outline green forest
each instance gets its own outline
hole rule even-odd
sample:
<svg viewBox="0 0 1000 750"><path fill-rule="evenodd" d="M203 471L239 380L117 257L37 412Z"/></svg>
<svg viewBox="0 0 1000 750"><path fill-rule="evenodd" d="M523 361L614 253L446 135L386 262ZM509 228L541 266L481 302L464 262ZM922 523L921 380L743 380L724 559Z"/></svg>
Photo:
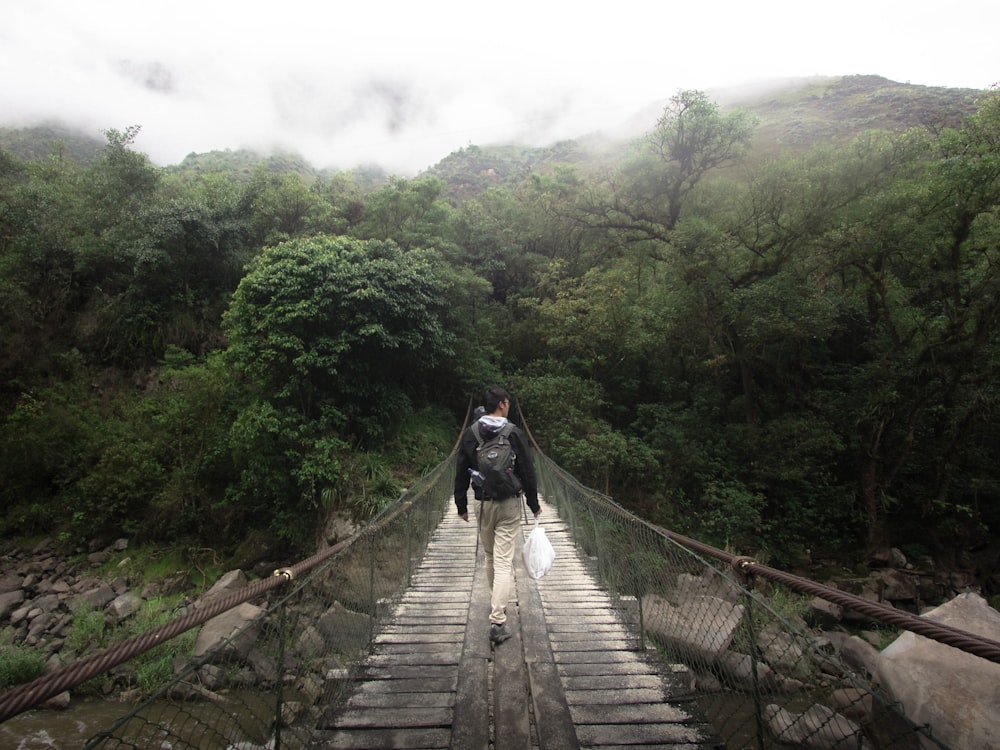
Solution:
<svg viewBox="0 0 1000 750"><path fill-rule="evenodd" d="M295 156L232 151L192 154L176 166L158 167L134 146L140 125L109 129L92 149L62 137L27 142L25 131L0 130L0 539L54 537L69 548L126 535L137 543L213 549L236 564L313 552L331 512L368 519L452 450L470 402L488 385L509 387L542 451L582 481L652 522L709 543L787 566L825 554L876 566L897 546L910 556L976 567L985 579L1000 569L1000 429L1000 92L929 89L852 76L741 106L722 106L700 91L677 91L641 136L625 144L570 140L546 148L467 146L416 177L315 169Z"/></svg>

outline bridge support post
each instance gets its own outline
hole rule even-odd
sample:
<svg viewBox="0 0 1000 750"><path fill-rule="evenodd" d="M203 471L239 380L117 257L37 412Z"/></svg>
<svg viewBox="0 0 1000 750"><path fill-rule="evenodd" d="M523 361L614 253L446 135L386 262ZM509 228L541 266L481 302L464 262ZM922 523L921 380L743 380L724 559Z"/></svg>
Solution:
<svg viewBox="0 0 1000 750"><path fill-rule="evenodd" d="M277 682L275 693L274 738L274 750L281 750L281 740L284 673L285 667L285 644L287 624L287 604L283 600L279 606L278 621L278 627Z"/></svg>
<svg viewBox="0 0 1000 750"><path fill-rule="evenodd" d="M758 666L758 648L753 620L753 607L754 599L750 592L752 581L747 577L744 596L745 606L745 624L748 636L751 662L751 678L753 689L753 701L754 705L756 738L758 750L764 750L765 746L763 708L760 688Z"/></svg>

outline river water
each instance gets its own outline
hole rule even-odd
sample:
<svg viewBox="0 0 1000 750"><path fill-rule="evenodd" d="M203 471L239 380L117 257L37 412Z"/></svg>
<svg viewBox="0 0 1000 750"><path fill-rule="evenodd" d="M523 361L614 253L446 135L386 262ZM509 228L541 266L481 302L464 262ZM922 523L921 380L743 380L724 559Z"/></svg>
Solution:
<svg viewBox="0 0 1000 750"><path fill-rule="evenodd" d="M143 708L140 716L134 717L118 737L125 737L141 746L145 743L153 750L169 750L172 746L205 750L225 750L232 747L241 750L265 750L274 713L274 695L245 691L227 693L229 704L223 698L221 707L205 702L155 702ZM134 704L89 698L75 698L65 710L30 710L0 723L0 750L79 750L99 733L107 731L134 708ZM284 729L282 747L295 748L294 733L291 729Z"/></svg>
<svg viewBox="0 0 1000 750"><path fill-rule="evenodd" d="M131 708L130 704L110 701L75 699L66 710L30 710L0 723L0 747L4 750L33 750L40 749L79 750L83 747L84 743L100 731L108 728Z"/></svg>

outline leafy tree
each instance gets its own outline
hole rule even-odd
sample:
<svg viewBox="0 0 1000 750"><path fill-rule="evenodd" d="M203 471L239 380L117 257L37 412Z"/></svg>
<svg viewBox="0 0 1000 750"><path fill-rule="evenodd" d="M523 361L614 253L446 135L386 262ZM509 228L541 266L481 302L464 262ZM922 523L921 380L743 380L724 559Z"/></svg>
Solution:
<svg viewBox="0 0 1000 750"><path fill-rule="evenodd" d="M723 115L716 104L700 91L682 91L673 97L651 133L637 145L634 157L609 179L604 198L597 201L587 210L587 219L591 226L619 230L634 240L651 240L666 244L681 217L684 204L707 175L735 163L749 146L757 121L748 112L738 111Z"/></svg>
<svg viewBox="0 0 1000 750"><path fill-rule="evenodd" d="M362 217L353 231L354 235L365 239L390 240L404 250L433 247L446 255L452 255L453 242L448 233L451 208L443 198L443 183L439 178L427 177L410 181L395 177L390 179L389 184L368 196Z"/></svg>
<svg viewBox="0 0 1000 750"><path fill-rule="evenodd" d="M346 444L368 445L380 440L420 398L427 398L427 375L453 354L454 336L443 324L450 279L435 251L415 250L404 252L392 242L316 237L267 248L255 259L235 293L223 323L229 340L228 359L255 396L237 419L231 437L242 479L230 492L230 503L243 502L250 508L270 507L293 528L301 529L304 513L318 511L323 495L337 496L337 484L345 481L338 468Z"/></svg>

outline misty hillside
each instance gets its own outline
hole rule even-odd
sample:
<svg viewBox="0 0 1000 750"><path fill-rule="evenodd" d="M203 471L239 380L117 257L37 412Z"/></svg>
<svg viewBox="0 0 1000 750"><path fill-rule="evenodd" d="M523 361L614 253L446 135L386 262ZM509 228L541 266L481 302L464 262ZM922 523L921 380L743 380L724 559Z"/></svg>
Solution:
<svg viewBox="0 0 1000 750"><path fill-rule="evenodd" d="M755 137L753 158L766 158L778 151L804 149L819 143L844 143L867 129L898 131L917 126L936 128L955 126L974 110L982 91L897 83L873 74L839 77L790 80L759 91L728 90L713 96L723 110L744 109L756 114L760 121ZM471 196L489 187L513 186L528 173L563 164L599 164L615 162L628 144L582 134L579 138L541 148L507 144L472 145L442 157L438 163L424 173L444 179L450 198L459 199ZM167 168L178 173L222 172L248 178L257 169L280 174L295 173L307 178L325 176L330 172L294 153L262 154L245 148L188 154L180 163ZM58 144L69 158L84 161L93 157L103 144L95 134L74 130L71 124L48 123L26 128L0 127L0 148L26 160L44 157ZM632 118L627 128L639 133L652 130L667 100L653 103ZM352 170L358 184L376 188L389 177L378 165L369 165Z"/></svg>

